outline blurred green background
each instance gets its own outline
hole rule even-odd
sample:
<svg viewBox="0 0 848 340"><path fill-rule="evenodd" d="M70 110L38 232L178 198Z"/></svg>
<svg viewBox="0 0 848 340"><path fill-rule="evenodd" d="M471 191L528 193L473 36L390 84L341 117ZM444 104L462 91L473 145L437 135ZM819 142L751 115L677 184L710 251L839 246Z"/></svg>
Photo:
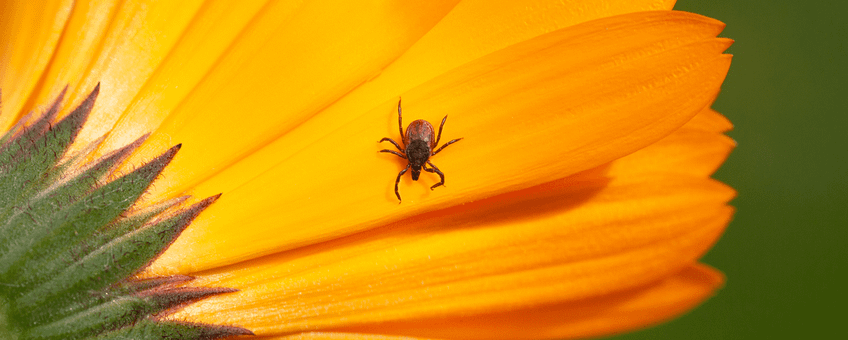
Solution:
<svg viewBox="0 0 848 340"><path fill-rule="evenodd" d="M725 22L727 27L721 35L737 41L727 52L734 55L730 71L714 106L734 123L735 129L729 133L739 144L715 177L735 188L739 196L732 202L737 212L725 235L702 260L727 274L726 286L699 308L670 323L613 339L848 339L848 327L841 324L848 315L848 282L845 278L848 259L848 139L848 22L848 1L775 1L729 0L713 1L679 0L675 9L699 13Z"/></svg>

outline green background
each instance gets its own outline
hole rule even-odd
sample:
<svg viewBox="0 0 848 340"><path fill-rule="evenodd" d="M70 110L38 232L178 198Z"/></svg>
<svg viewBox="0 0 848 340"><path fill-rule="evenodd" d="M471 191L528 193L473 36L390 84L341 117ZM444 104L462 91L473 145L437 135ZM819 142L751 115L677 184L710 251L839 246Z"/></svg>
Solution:
<svg viewBox="0 0 848 340"><path fill-rule="evenodd" d="M734 55L729 74L713 107L727 116L736 127L728 134L738 142L737 147L715 177L735 188L739 196L732 202L737 212L726 233L702 261L726 273L727 285L714 297L692 312L672 322L614 339L791 339L848 338L848 327L842 324L848 315L848 283L845 277L848 236L848 108L848 18L848 1L727 1L680 0L674 9L699 13L725 22L728 26L721 35L736 40L728 52Z"/></svg>

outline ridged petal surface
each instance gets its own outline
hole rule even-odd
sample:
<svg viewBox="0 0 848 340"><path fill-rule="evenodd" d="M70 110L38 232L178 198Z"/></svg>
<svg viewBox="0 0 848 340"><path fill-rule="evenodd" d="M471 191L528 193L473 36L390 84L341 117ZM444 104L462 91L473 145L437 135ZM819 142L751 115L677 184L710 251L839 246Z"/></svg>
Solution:
<svg viewBox="0 0 848 340"><path fill-rule="evenodd" d="M414 88L403 95L408 121L423 116L432 121L449 114L444 138L466 138L432 159L446 173L448 190L428 190L435 176L425 176L423 181L401 180L401 189L406 201L399 206L392 191L394 178L404 164L395 156L377 153L381 148L379 137L396 135L395 98L387 101L335 130L313 132L325 136L308 144L290 143L272 153L260 152L217 175L222 179L200 184L193 193L203 195L213 188L228 193L178 241L178 249L192 249L192 254L168 252L153 265L158 272L192 272L347 235L415 215L533 186L612 161L650 144L677 129L713 101L731 60L721 52L729 46L729 40L714 37L724 25L711 19L684 12L644 12L596 20L546 34L479 58ZM258 175L249 168L270 162L275 165Z"/></svg>

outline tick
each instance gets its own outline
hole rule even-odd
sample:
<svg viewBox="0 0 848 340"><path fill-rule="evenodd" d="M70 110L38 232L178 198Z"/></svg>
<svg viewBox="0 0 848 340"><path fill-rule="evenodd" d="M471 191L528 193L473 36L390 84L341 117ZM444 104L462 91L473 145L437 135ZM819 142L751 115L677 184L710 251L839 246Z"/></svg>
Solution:
<svg viewBox="0 0 848 340"><path fill-rule="evenodd" d="M444 185L445 179L444 174L428 159L438 153L446 147L461 140L462 138L454 139L446 143L436 150L447 116L443 118L439 130L438 135L435 135L433 126L428 121L419 119L410 123L404 135L402 120L401 100L399 98L398 107L398 118L399 130L402 137L403 147L392 139L387 137L380 140L380 142L390 141L400 152L388 149L384 149L380 151L394 154L408 161L407 166L398 174L395 185L395 192L400 204L401 198L398 188L399 182L401 178L407 171L411 169L412 180L417 181L420 175L422 169L427 172L439 174L441 181L430 188L432 190L439 186Z"/></svg>

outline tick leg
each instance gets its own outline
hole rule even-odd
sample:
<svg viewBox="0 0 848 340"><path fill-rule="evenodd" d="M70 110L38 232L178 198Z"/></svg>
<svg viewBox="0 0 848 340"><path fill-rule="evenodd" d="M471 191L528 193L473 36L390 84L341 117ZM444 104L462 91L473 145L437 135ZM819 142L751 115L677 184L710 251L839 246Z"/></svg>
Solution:
<svg viewBox="0 0 848 340"><path fill-rule="evenodd" d="M392 143L392 144L398 148L398 150L402 151L403 153L404 149L402 148L401 148L399 144L393 140L387 137L384 138L380 140L380 144L382 142L388 141Z"/></svg>
<svg viewBox="0 0 848 340"><path fill-rule="evenodd" d="M439 186L443 186L445 182L445 178L443 173L432 163L428 160L427 163L432 169L424 167L423 169L428 172L435 173L439 175L441 180L440 182L432 186L431 185L431 190L433 190L437 187Z"/></svg>
<svg viewBox="0 0 848 340"><path fill-rule="evenodd" d="M404 140L403 126L402 121L402 114L401 103L401 99L399 96L398 109L398 117L399 129L400 135L402 140Z"/></svg>
<svg viewBox="0 0 848 340"><path fill-rule="evenodd" d="M437 139L435 145L438 145L443 128L444 125L447 118L447 114L443 119L440 125L439 131L437 137Z"/></svg>
<svg viewBox="0 0 848 340"><path fill-rule="evenodd" d="M464 138L459 138L450 141L446 143L433 152L432 155L435 155L443 149L450 145L463 139Z"/></svg>
<svg viewBox="0 0 848 340"><path fill-rule="evenodd" d="M402 158L406 159L408 158L404 155L398 152L393 150L384 149L379 152L391 153L396 155Z"/></svg>
<svg viewBox="0 0 848 340"><path fill-rule="evenodd" d="M397 177L395 185L395 192L400 204L402 200L401 201L401 197L399 193L399 188L398 188L401 177L406 173L409 168L409 165L407 165L407 167L401 171L400 172Z"/></svg>

